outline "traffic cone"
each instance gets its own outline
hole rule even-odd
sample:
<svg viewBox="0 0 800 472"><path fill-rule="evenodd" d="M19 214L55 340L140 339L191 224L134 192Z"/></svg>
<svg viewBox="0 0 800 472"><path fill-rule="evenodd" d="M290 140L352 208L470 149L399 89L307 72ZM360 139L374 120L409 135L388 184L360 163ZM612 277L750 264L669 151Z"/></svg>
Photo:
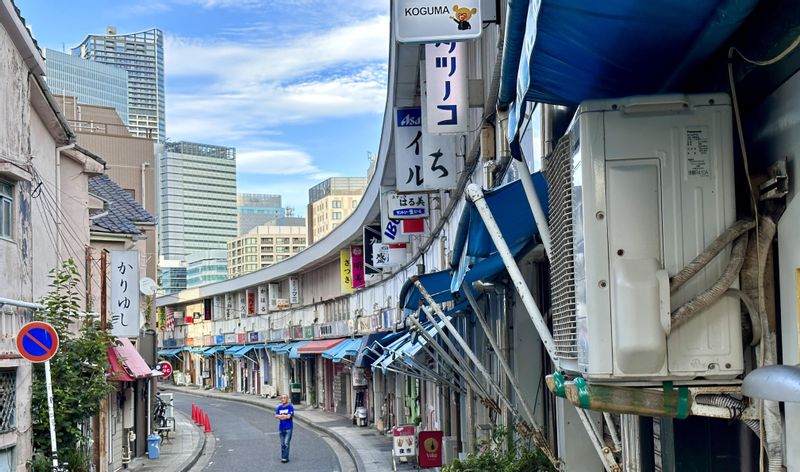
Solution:
<svg viewBox="0 0 800 472"><path fill-rule="evenodd" d="M197 415L197 411L196 406L197 405L193 404L191 406L191 415L192 421L195 421L196 423Z"/></svg>
<svg viewBox="0 0 800 472"><path fill-rule="evenodd" d="M213 431L212 430L209 418L207 412L205 415L205 419L204 423L205 429L204 428L205 433L209 433Z"/></svg>
<svg viewBox="0 0 800 472"><path fill-rule="evenodd" d="M198 415L197 422L196 420L197 425L202 426L203 424L203 411L198 405Z"/></svg>

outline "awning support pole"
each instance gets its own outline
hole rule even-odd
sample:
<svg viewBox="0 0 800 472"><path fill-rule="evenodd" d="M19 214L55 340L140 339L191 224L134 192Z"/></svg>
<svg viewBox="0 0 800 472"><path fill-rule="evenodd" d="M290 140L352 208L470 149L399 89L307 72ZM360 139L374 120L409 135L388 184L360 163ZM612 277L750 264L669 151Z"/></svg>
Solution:
<svg viewBox="0 0 800 472"><path fill-rule="evenodd" d="M423 373L425 373L435 381L456 388L456 384L448 378L441 374L434 371L426 366L425 366L412 357L406 354L403 354L404 357L409 359L414 365L416 369Z"/></svg>
<svg viewBox="0 0 800 472"><path fill-rule="evenodd" d="M517 291L534 325L545 348L553 363L558 367L558 358L555 351L554 340L532 295L528 288L512 254L484 198L484 194L478 185L472 183L466 186L466 194L472 200L489 232L491 238L498 250Z"/></svg>
<svg viewBox="0 0 800 472"><path fill-rule="evenodd" d="M549 227L544 211L534 186L533 180L527 162L523 159L512 159L513 164L518 173L536 225L547 255L549 257L551 253L551 241Z"/></svg>

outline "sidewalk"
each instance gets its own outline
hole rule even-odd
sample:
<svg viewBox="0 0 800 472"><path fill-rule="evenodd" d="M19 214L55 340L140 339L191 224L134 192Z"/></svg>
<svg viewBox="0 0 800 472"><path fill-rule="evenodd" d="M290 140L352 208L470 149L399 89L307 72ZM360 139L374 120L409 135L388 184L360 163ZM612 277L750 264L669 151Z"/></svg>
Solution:
<svg viewBox="0 0 800 472"><path fill-rule="evenodd" d="M175 409L176 431L161 442L159 458L152 460L145 456L138 457L131 462L127 469L138 472L186 472L195 464L204 449L206 441L206 434L197 426L191 420L187 415Z"/></svg>
<svg viewBox="0 0 800 472"><path fill-rule="evenodd" d="M295 406L297 413L296 421L304 426L331 437L345 449L355 463L357 472L384 472L392 470L391 455L391 439L378 433L374 428L354 426L351 420L329 412L304 406ZM277 399L268 399L253 395L237 393L225 393L213 390L204 390L197 387L179 387L172 385L160 385L163 390L182 392L202 396L246 403L265 408L271 411L275 409L279 403Z"/></svg>

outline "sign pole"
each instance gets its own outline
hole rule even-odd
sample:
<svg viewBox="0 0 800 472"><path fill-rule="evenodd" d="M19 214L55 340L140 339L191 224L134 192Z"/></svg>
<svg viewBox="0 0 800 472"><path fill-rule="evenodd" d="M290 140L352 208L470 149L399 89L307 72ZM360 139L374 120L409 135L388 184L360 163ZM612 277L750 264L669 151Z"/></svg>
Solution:
<svg viewBox="0 0 800 472"><path fill-rule="evenodd" d="M48 408L49 426L50 431L51 447L53 466L53 470L58 470L59 466L57 454L57 448L55 428L54 410L52 386L50 363L48 359L45 363L45 372L46 388Z"/></svg>

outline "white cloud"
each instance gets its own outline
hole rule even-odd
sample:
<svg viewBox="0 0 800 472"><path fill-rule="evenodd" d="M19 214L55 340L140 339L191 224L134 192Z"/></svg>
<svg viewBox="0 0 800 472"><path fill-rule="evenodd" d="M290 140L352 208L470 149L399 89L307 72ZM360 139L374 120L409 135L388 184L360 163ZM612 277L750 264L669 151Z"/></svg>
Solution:
<svg viewBox="0 0 800 472"><path fill-rule="evenodd" d="M294 149L263 149L265 150L237 152L237 172L242 172L252 174L266 174L281 175L304 174L313 174L320 173L320 170L313 164L310 156L306 153L300 150Z"/></svg>

